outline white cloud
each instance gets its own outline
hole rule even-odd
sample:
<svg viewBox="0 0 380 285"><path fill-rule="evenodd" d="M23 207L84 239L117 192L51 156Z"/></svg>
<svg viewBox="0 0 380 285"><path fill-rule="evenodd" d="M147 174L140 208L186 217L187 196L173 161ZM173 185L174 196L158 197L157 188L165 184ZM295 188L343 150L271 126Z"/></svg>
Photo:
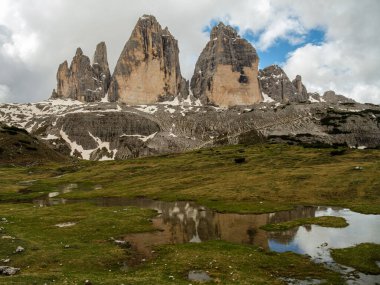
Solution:
<svg viewBox="0 0 380 285"><path fill-rule="evenodd" d="M360 102L367 102L380 103L380 79L378 72L380 65L378 58L380 54L380 38L376 36L380 21L377 14L380 9L380 1L365 0L360 2L342 1L329 1L329 5L321 5L320 9L315 9L311 6L305 5L305 0L296 4L300 18L307 27L324 26L326 30L326 41L320 45L308 44L292 52L284 65L284 69L292 79L298 74L302 75L308 90L322 93L327 90L334 90L338 93L348 96Z"/></svg>
<svg viewBox="0 0 380 285"><path fill-rule="evenodd" d="M377 92L379 86L376 70L380 70L380 64L378 60L380 41L377 31L380 21L376 13L380 10L379 1L363 0L359 2L352 0L315 1L293 0L242 0L238 1L222 0L143 0L135 2L120 0L107 1L75 0L0 0L0 84L10 86L12 100L25 102L46 99L56 84L55 76L58 65L66 59L70 61L79 45L91 57L97 43L104 40L107 44L111 69L114 65L138 18L143 14L154 14L163 26L168 26L172 33L178 40L180 51L181 68L185 77L190 80L197 59L208 39L202 31L204 26L208 25L211 19L228 19L230 24L239 26L241 34L248 30L261 35L257 44L259 49L266 50L279 39L288 40L291 44L300 43L309 29L321 27L326 31L326 43L320 47L308 45L297 50L290 57L284 68L292 75L301 74L311 89L324 90L331 86L340 92L361 100L379 102Z"/></svg>

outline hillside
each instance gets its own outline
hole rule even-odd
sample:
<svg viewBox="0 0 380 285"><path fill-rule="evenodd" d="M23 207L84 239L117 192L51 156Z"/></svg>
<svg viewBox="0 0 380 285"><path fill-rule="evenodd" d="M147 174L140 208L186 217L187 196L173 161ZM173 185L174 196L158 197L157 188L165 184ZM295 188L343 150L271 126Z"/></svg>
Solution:
<svg viewBox="0 0 380 285"><path fill-rule="evenodd" d="M50 162L67 162L69 158L51 149L46 143L31 135L26 130L15 127L10 127L4 124L0 124L0 164L27 165L35 165Z"/></svg>

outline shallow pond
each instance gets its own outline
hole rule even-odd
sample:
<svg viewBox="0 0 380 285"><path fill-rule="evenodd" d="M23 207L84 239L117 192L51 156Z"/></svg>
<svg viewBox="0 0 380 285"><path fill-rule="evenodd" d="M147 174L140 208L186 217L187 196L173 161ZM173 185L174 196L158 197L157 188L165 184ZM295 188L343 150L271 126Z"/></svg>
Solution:
<svg viewBox="0 0 380 285"><path fill-rule="evenodd" d="M152 221L159 231L126 235L126 239L144 260L152 255L152 247L157 245L193 242L196 243L211 240L222 240L235 243L256 245L268 250L279 252L289 251L308 255L316 262L323 262L328 266L345 274L349 284L380 284L380 275L375 276L360 274L351 275L352 269L335 264L330 255L329 249L348 247L360 243L367 242L380 243L380 215L365 215L345 209L328 207L298 207L293 210L264 214L244 214L218 213L192 202L165 202L147 199L104 198L91 200L101 206L133 206L157 210L158 214ZM275 232L267 232L259 228L269 223L275 223L316 216L333 216L344 217L350 225L345 228L327 228L314 225L298 227L290 230ZM65 200L57 200L51 199L43 202L38 200L39 205L53 204L65 202Z"/></svg>

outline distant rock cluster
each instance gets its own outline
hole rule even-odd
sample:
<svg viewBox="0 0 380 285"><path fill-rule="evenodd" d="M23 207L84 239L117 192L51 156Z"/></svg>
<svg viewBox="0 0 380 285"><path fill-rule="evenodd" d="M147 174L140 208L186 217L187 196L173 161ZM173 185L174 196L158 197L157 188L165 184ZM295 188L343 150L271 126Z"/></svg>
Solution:
<svg viewBox="0 0 380 285"><path fill-rule="evenodd" d="M57 74L57 88L53 91L52 98L69 98L83 102L118 102L130 105L149 104L165 101L170 101L175 98L184 99L189 97L194 100L199 99L201 103L222 107L229 107L239 105L250 105L264 101L273 100L280 102L305 102L309 100L320 100L320 96L308 93L299 74L292 82L279 66L273 65L258 71L259 58L254 47L246 40L240 37L235 29L220 23L212 29L209 40L198 59L190 82L183 78L180 67L178 43L167 27L163 29L154 16L144 14L138 21L119 58L112 76L109 69L106 46L104 42L97 45L92 65L89 58L78 48L69 68L67 60L59 66ZM333 100L340 100L335 98L329 98Z"/></svg>

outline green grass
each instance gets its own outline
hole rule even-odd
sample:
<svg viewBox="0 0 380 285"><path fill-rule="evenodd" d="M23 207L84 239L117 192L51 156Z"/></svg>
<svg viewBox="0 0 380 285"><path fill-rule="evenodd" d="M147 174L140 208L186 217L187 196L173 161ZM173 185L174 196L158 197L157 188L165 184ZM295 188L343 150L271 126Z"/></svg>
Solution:
<svg viewBox="0 0 380 285"><path fill-rule="evenodd" d="M296 146L262 144L251 146L229 146L220 148L199 150L186 153L136 159L124 161L92 162L85 161L74 164L53 164L34 167L0 167L0 201L24 200L34 198L60 189L69 183L77 183L79 187L61 197L81 199L99 197L131 197L144 196L168 201L179 200L192 200L216 210L245 213L256 213L269 212L291 208L297 205L317 205L344 206L363 213L380 213L380 150L347 150L344 155L331 156L332 149L315 149ZM246 157L246 163L237 164L233 161L237 157ZM20 181L38 180L28 186L19 185ZM363 170L355 170L355 166L360 166Z"/></svg>
<svg viewBox="0 0 380 285"><path fill-rule="evenodd" d="M340 228L348 226L348 224L345 219L341 217L329 216L321 216L319 217L303 218L285 222L280 223L268 224L261 227L261 229L263 229L267 231L282 231L287 230L300 226L313 224L325 227L329 227Z"/></svg>
<svg viewBox="0 0 380 285"><path fill-rule="evenodd" d="M0 222L0 226L4 228L0 235L12 236L16 239L2 239L0 245L0 259L9 257L12 261L8 265L21 268L21 272L14 276L0 277L0 284L82 284L88 279L94 284L188 284L187 271L199 269L208 271L214 281L209 284L284 284L278 277L289 277L302 280L312 278L325 280L329 284L342 284L339 274L314 263L306 257L291 253L282 253L266 252L256 246L240 245L219 241L214 241L197 244L167 245L156 248L155 257L125 271L121 269L124 263L133 263L133 250L125 246L120 247L113 242L111 238L120 239L128 233L154 230L149 220L154 212L130 207L100 207L87 203L77 203L41 208L26 204L0 204L0 218L6 218L9 222ZM76 222L72 227L58 228L56 223ZM13 253L18 245L25 247L25 251L21 253Z"/></svg>
<svg viewBox="0 0 380 285"><path fill-rule="evenodd" d="M154 230L150 219L154 215L153 211L127 207L101 207L85 202L41 208L25 203L12 203L44 196L51 192L61 191L69 184L78 184L70 193L62 193L59 197L78 199L89 199L99 197L125 197L130 198L144 196L168 201L189 200L222 212L259 213L290 209L298 205L320 205L343 206L365 213L380 213L380 150L347 150L343 155L331 156L332 149L314 149L295 146L262 144L251 146L233 146L123 161L56 163L27 167L5 165L0 167L0 218L5 217L9 222L0 224L4 229L0 234L15 237L15 239L0 239L0 259L10 257L10 266L21 267L21 273L12 277L0 277L0 284L81 284L87 279L96 284L190 284L186 277L189 270L207 270L214 281L209 284L284 284L278 277L285 277L303 280L309 278L325 280L327 284L342 284L339 274L313 263L306 257L291 253L281 253L267 252L253 246L214 241L198 244L169 245L156 248L156 257L126 271L121 270L122 264L134 261L134 253L131 248L117 246L111 238L121 238L127 234ZM66 222L76 222L73 227L59 228L54 225ZM13 253L19 244L27 250L19 254ZM246 163L238 164L233 160L237 157L245 157ZM354 170L359 165L362 170Z"/></svg>
<svg viewBox="0 0 380 285"><path fill-rule="evenodd" d="M336 262L347 266L352 267L361 272L368 274L380 274L380 267L375 263L380 261L380 244L367 243L363 243L353 247L338 249L332 249L331 254L333 258Z"/></svg>

